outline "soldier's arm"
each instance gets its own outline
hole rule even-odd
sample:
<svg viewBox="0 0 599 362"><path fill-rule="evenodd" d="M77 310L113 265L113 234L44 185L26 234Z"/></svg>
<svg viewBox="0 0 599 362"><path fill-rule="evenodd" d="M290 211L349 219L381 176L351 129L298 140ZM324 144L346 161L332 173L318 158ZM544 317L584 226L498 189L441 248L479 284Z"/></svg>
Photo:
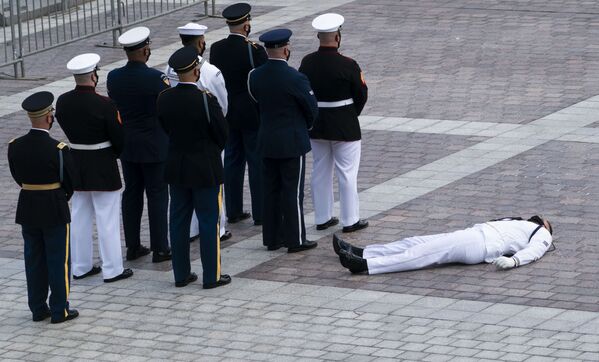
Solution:
<svg viewBox="0 0 599 362"><path fill-rule="evenodd" d="M316 119L318 115L318 108L317 101L308 79L304 74L298 73L299 75L295 84L295 93L294 95L300 105L305 118L308 129L311 129L313 124Z"/></svg>
<svg viewBox="0 0 599 362"><path fill-rule="evenodd" d="M254 49L254 61L255 67L257 67L264 64L268 61L268 56L266 52L264 47L260 45L256 45L258 46Z"/></svg>
<svg viewBox="0 0 599 362"><path fill-rule="evenodd" d="M210 116L210 130L212 135L215 142L218 146L221 151L223 150L228 137L229 131L228 124L224 116L220 106L216 98L208 94L207 95L208 105L208 109Z"/></svg>
<svg viewBox="0 0 599 362"><path fill-rule="evenodd" d="M216 74L211 80L211 89L208 90L213 93L216 97L221 107L222 113L226 116L228 108L228 94L226 88L225 81L221 71L220 73L220 69Z"/></svg>
<svg viewBox="0 0 599 362"><path fill-rule="evenodd" d="M108 135L110 141L112 145L112 149L117 157L122 153L124 145L124 138L122 122L120 115L116 107L113 103L109 101L106 107L105 113L105 119L106 121L105 125Z"/></svg>
<svg viewBox="0 0 599 362"><path fill-rule="evenodd" d="M516 267L528 264L535 261L539 259L546 253L550 246L552 242L552 235L544 228L540 228L533 236L530 240L526 248L522 249L512 256L516 263Z"/></svg>
<svg viewBox="0 0 599 362"><path fill-rule="evenodd" d="M164 99L161 97L163 97L162 92L158 97L156 104L158 121L165 132L165 133L170 134L170 130L168 122L164 119L162 109Z"/></svg>
<svg viewBox="0 0 599 362"><path fill-rule="evenodd" d="M367 100L368 90L363 74L358 64L354 61L353 63L354 69L352 72L351 87L352 96L356 110L358 115L360 115L365 105Z"/></svg>
<svg viewBox="0 0 599 362"><path fill-rule="evenodd" d="M16 174L14 167L13 160L11 153L11 145L14 140L14 139L9 142L7 156L8 159L10 172L15 182L20 186L23 184L17 179Z"/></svg>
<svg viewBox="0 0 599 362"><path fill-rule="evenodd" d="M62 179L61 184L62 188L65 192L69 201L74 192L74 188L78 187L80 183L79 181L78 174L75 169L74 163L72 157L69 147L65 144L61 142L57 145L58 151L61 155L59 155L59 159L62 158Z"/></svg>

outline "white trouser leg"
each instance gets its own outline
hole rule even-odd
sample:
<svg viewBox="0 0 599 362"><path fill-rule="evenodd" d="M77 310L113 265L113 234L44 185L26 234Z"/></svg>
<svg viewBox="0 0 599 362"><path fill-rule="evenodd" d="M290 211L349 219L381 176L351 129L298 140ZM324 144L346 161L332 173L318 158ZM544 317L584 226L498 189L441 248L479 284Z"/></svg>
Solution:
<svg viewBox="0 0 599 362"><path fill-rule="evenodd" d="M199 235L199 224L197 216L194 210L192 217L190 225L190 238Z"/></svg>
<svg viewBox="0 0 599 362"><path fill-rule="evenodd" d="M93 231L92 227L93 217L93 206L90 192L75 191L71 199L72 206L71 235L71 258L72 274L76 276L80 276L90 271L93 266L93 239L92 235Z"/></svg>
<svg viewBox="0 0 599 362"><path fill-rule="evenodd" d="M333 156L339 184L340 214L340 219L342 226L350 226L359 221L359 201L357 185L357 179L361 154L361 141L355 141L351 142L332 142Z"/></svg>
<svg viewBox="0 0 599 362"><path fill-rule="evenodd" d="M420 269L429 266L450 263L474 264L483 262L486 253L485 248L484 236L481 230L476 227L451 233L409 238L395 244L398 251L410 243L411 245L402 252L372 257L368 247L364 250L364 256L367 260L369 274L376 274ZM391 252L394 248L390 246L387 251Z"/></svg>
<svg viewBox="0 0 599 362"><path fill-rule="evenodd" d="M98 235L98 242L99 252L102 262L103 279L107 279L115 277L123 272L123 267L121 243L120 230L120 218L119 211L121 203L120 200L120 191L95 191L91 193L96 217L96 224Z"/></svg>
<svg viewBox="0 0 599 362"><path fill-rule="evenodd" d="M222 203L221 202L220 215L220 223L219 221L220 229L220 235L221 237L225 234L226 230L226 215L225 198L224 187L225 186L221 185Z"/></svg>
<svg viewBox="0 0 599 362"><path fill-rule="evenodd" d="M330 220L333 214L333 206L334 202L333 195L333 165L332 142L324 140L311 139L312 152L313 158L313 167L311 183L312 195L314 208L315 220L316 225L322 224Z"/></svg>

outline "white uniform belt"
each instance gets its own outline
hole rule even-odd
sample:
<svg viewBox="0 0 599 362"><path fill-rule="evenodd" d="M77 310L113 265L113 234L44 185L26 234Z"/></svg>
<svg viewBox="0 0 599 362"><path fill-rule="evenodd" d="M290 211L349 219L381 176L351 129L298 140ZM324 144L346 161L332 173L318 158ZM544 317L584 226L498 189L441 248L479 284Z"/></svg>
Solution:
<svg viewBox="0 0 599 362"><path fill-rule="evenodd" d="M112 146L111 142L109 141L99 143L95 144L76 144L72 143L70 144L70 148L77 150L98 150L108 148Z"/></svg>
<svg viewBox="0 0 599 362"><path fill-rule="evenodd" d="M353 99L349 98L351 99L340 100L342 101L326 102L318 102L318 107L323 108L333 108L340 107L352 104L354 103Z"/></svg>

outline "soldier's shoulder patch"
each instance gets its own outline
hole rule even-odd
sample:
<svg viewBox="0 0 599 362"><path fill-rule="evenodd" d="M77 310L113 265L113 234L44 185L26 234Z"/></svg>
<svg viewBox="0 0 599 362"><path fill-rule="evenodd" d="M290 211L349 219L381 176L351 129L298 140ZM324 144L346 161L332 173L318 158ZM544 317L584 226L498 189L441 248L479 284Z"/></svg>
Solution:
<svg viewBox="0 0 599 362"><path fill-rule="evenodd" d="M61 142L57 144L57 148L61 150L65 148L66 146L68 149L68 144L64 143L65 142Z"/></svg>
<svg viewBox="0 0 599 362"><path fill-rule="evenodd" d="M162 74L161 77L162 80L164 84L165 84L170 87L170 81L168 77L164 74Z"/></svg>

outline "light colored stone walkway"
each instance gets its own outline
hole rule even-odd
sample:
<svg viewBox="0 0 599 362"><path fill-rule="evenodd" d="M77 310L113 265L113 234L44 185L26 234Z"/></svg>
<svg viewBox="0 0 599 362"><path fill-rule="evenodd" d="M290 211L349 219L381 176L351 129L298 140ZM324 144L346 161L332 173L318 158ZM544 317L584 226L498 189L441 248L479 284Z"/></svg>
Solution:
<svg viewBox="0 0 599 362"><path fill-rule="evenodd" d="M233 286L212 290L202 290L193 285L183 288L173 287L171 272L138 271L131 279L112 285L82 281L74 286L71 296L82 315L77 321L60 325L26 322L31 315L21 306L26 303L22 261L0 259L3 292L0 296L0 359L62 361L70 359L119 360L336 360L362 361L381 360L445 361L494 360L520 361L527 360L599 360L599 313L458 300L410 295L235 278Z"/></svg>

